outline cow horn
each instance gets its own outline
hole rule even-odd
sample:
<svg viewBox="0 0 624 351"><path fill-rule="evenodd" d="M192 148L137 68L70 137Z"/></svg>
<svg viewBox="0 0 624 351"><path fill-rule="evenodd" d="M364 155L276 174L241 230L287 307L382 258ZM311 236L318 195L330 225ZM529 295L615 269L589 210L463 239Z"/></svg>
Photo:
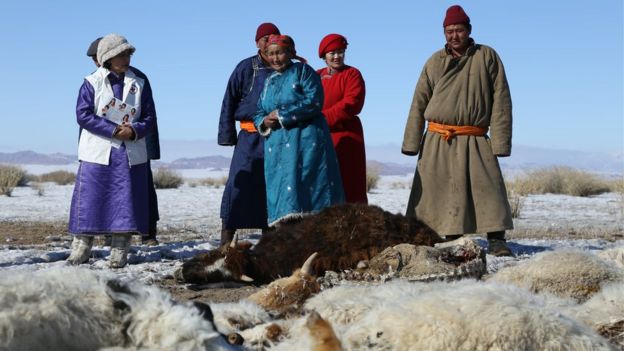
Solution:
<svg viewBox="0 0 624 351"><path fill-rule="evenodd" d="M241 282L242 281L249 282L253 282L254 280L253 278L249 277L244 274L243 273L240 277Z"/></svg>
<svg viewBox="0 0 624 351"><path fill-rule="evenodd" d="M311 267L312 269L312 264L318 255L318 253L316 252L309 256L309 257L304 263L301 269L302 272L309 275L312 275L313 273Z"/></svg>
<svg viewBox="0 0 624 351"><path fill-rule="evenodd" d="M229 248L235 248L237 243L238 237L238 233L235 233L232 240L231 241L229 246L231 247Z"/></svg>

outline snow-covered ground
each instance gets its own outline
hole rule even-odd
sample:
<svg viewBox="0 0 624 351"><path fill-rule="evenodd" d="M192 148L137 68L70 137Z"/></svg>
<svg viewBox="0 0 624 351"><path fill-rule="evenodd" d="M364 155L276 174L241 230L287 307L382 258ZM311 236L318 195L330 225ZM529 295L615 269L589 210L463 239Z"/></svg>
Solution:
<svg viewBox="0 0 624 351"><path fill-rule="evenodd" d="M624 246L624 240L608 240L599 237L600 232L620 235L624 234L624 200L621 194L609 193L598 196L585 198L559 195L537 195L524 198L520 217L515 222L516 231L529 234L552 232L552 236L540 238L528 234L527 239L514 239L509 242L518 258L496 258L488 256L488 269L493 271L542 251L574 247L584 250L599 250L613 247ZM191 230L202 234L203 240L189 240L182 237L179 241L154 247L133 246L128 267L116 271L121 275L139 279L149 283L170 275L185 259L216 246L220 226L219 213L222 189L200 186L193 187L186 184L177 189L158 189L160 217L159 228L163 230ZM0 196L0 221L65 222L68 217L73 185L63 186L46 183L43 190L43 196L39 196L37 190L27 187L16 188L11 197ZM70 250L66 242L58 241L51 244L15 249L8 243L0 243L0 271L25 270L36 270L64 264ZM385 176L380 179L378 187L369 194L369 202L394 213L404 213L409 196L411 176ZM108 247L95 247L90 265L94 269L107 269ZM574 235L581 232L597 233L597 239L574 240ZM223 174L216 172L199 177L217 178ZM181 172L184 177L202 174L195 170L188 174ZM485 245L485 240L480 239L480 244ZM257 239L258 235L251 235L252 239Z"/></svg>

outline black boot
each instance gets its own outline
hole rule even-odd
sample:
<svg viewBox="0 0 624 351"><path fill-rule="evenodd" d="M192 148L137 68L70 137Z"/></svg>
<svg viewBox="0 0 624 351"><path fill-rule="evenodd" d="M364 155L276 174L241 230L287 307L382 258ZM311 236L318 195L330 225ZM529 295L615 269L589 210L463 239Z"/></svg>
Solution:
<svg viewBox="0 0 624 351"><path fill-rule="evenodd" d="M228 244L232 241L236 230L223 228L221 231L221 238L220 245L223 246L227 245Z"/></svg>
<svg viewBox="0 0 624 351"><path fill-rule="evenodd" d="M156 246L160 244L156 238L157 228L156 222L150 223L150 224L148 228L148 236L144 236L140 239L142 239L142 243L143 245L152 246Z"/></svg>
<svg viewBox="0 0 624 351"><path fill-rule="evenodd" d="M499 231L495 232L487 233L488 247L488 253L494 256L501 257L505 256L512 257L514 256L512 252L509 248L506 243L505 236L505 231Z"/></svg>

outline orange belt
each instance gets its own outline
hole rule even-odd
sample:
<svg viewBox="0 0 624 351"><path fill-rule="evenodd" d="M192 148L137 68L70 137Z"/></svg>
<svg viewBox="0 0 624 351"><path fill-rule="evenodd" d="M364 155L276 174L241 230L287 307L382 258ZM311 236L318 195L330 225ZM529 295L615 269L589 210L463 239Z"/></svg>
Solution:
<svg viewBox="0 0 624 351"><path fill-rule="evenodd" d="M433 132L439 133L444 140L448 141L454 137L458 135L462 135L483 136L488 133L488 128L484 128L473 126L461 126L447 125L433 122L429 121L428 124L427 130Z"/></svg>
<svg viewBox="0 0 624 351"><path fill-rule="evenodd" d="M243 130L244 130L250 133L254 133L258 131L257 130L255 127L254 123L251 121L239 121L240 123L240 129Z"/></svg>

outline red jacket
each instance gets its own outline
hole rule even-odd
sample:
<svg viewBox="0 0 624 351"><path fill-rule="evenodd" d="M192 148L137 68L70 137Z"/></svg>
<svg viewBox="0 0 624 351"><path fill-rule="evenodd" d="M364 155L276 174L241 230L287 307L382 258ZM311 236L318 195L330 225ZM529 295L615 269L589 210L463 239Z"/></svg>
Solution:
<svg viewBox="0 0 624 351"><path fill-rule="evenodd" d="M362 125L358 115L363 108L365 97L365 83L358 69L346 65L345 68L330 75L327 67L317 71L321 77L322 84L324 89L324 99L323 112L328 123L339 164L347 202L356 202L367 203L366 174L366 163L364 139Z"/></svg>

